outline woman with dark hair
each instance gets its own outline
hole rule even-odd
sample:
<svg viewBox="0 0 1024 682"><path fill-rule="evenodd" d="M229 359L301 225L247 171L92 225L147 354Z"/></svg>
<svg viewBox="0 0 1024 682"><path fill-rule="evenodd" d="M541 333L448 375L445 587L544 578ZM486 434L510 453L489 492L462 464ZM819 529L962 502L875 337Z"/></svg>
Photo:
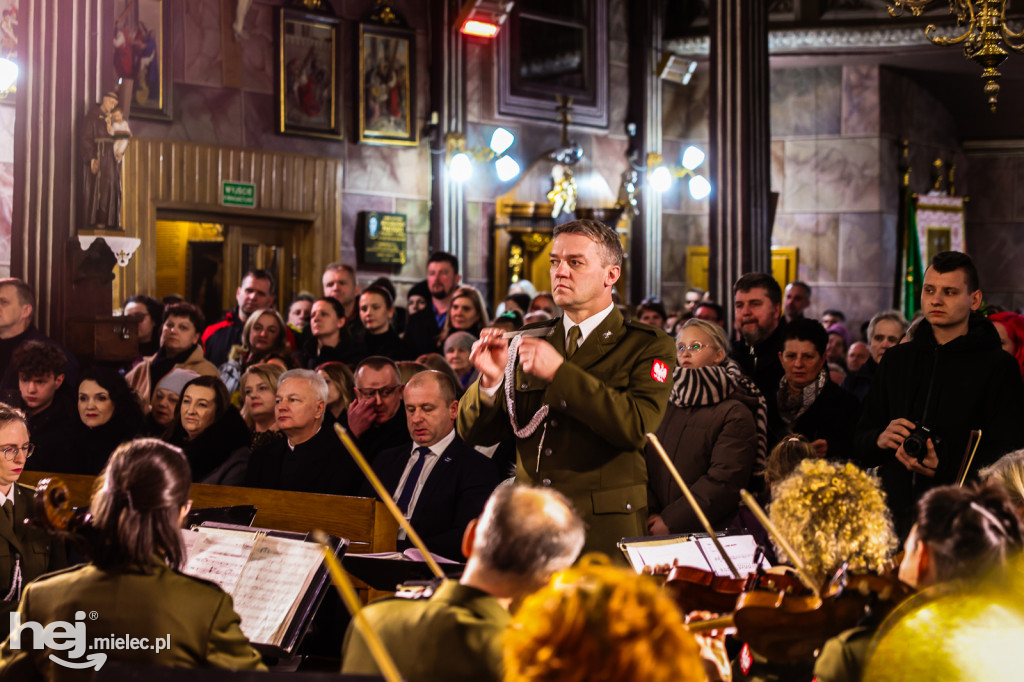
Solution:
<svg viewBox="0 0 1024 682"><path fill-rule="evenodd" d="M173 430L169 439L171 443L181 446L188 460L194 482L223 485L240 485L244 480L250 453L249 447L250 436L248 428L237 410L230 402L230 397L224 384L216 377L200 376L188 382L184 387L177 407Z"/></svg>
<svg viewBox="0 0 1024 682"><path fill-rule="evenodd" d="M341 303L332 297L316 299L311 310L310 327L311 336L300 351L296 354L296 362L300 368L312 369L328 361L338 361L353 367L366 355L362 337L354 337L345 326L345 311Z"/></svg>
<svg viewBox="0 0 1024 682"><path fill-rule="evenodd" d="M159 326L162 322L164 308L163 304L150 296L142 295L133 295L126 299L122 312L124 316L137 322L138 328L138 357L132 363L132 368L144 358L155 354L159 348L160 342Z"/></svg>
<svg viewBox="0 0 1024 682"><path fill-rule="evenodd" d="M228 361L219 367L220 377L234 401L237 405L240 376L251 366L258 363L270 363L280 365L284 371L293 367L292 350L288 341L285 322L279 312L272 308L265 308L251 313L243 327L241 344L231 347Z"/></svg>
<svg viewBox="0 0 1024 682"><path fill-rule="evenodd" d="M123 636L165 642L168 647L110 648L104 652L109 660L137 666L185 667L212 667L228 669L263 669L259 654L248 644L229 596L214 584L181 574L186 557L180 527L190 508L189 491L192 474L181 450L156 439L138 439L117 448L99 477L91 499L92 527L97 537L90 563L36 580L25 588L20 607L23 622L50 623L64 621L84 630L83 644L97 637ZM0 648L0 676L15 679L64 679L68 677L57 659L70 659L78 664L74 650L48 648L49 638L14 647L9 637ZM29 629L21 637L32 637ZM91 615L83 620L79 613Z"/></svg>
<svg viewBox="0 0 1024 682"><path fill-rule="evenodd" d="M68 449L68 459L54 472L96 475L101 471L108 458L117 446L135 437L141 432L143 421L142 411L134 395L123 378L117 371L101 367L94 367L83 374L78 387L77 402L79 421L69 439L75 446Z"/></svg>
<svg viewBox="0 0 1024 682"><path fill-rule="evenodd" d="M905 551L899 569L899 579L920 592L899 607L887 622L888 633L878 644L890 661L899 664L901 673L907 673L912 668L922 671L920 657L924 652L915 647L908 648L907 629L924 628L931 630L942 621L934 617L940 610L923 619L903 620L900 615L910 616L947 595L961 595L976 593L975 580L985 575L996 579L1005 578L1012 558L1020 554L1024 541L1024 529L1006 492L999 485L976 485L963 487L946 486L930 489L918 502L915 523L905 543ZM815 678L824 682L852 681L861 679L871 640L876 633L879 618L827 641L815 665ZM911 679L913 674L899 674L888 679ZM986 606L996 611L998 607L988 599L982 599ZM969 617L970 611L961 611L960 616ZM909 656L918 657L915 663L909 663ZM953 679L941 675L931 679ZM863 679L878 679L866 674ZM971 658L964 652L964 661Z"/></svg>
<svg viewBox="0 0 1024 682"><path fill-rule="evenodd" d="M386 288L376 285L370 285L361 294L358 301L358 310L365 332L364 338L367 356L381 355L396 361L411 359L412 352L395 330L392 324L395 310L393 299Z"/></svg>

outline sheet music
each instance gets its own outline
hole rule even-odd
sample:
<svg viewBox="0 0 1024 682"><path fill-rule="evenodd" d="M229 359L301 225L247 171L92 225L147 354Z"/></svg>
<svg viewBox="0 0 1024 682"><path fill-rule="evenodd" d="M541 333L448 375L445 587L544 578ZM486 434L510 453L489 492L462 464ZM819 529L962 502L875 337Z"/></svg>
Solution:
<svg viewBox="0 0 1024 682"><path fill-rule="evenodd" d="M251 554L256 540L256 533L242 533L235 531L202 528L198 532L182 531L188 545L188 536L193 536L183 572L190 575L210 580L218 584L225 592L232 593Z"/></svg>
<svg viewBox="0 0 1024 682"><path fill-rule="evenodd" d="M687 538L674 538L669 540L656 540L626 544L627 556L633 568L639 573L645 565L672 564L675 560L678 565L689 566L706 570L712 570L698 544Z"/></svg>
<svg viewBox="0 0 1024 682"><path fill-rule="evenodd" d="M323 557L320 545L260 535L232 593L235 609L241 618L241 629L250 641L267 644L280 644L287 626L298 607L300 599L307 589Z"/></svg>
<svg viewBox="0 0 1024 682"><path fill-rule="evenodd" d="M719 540L742 578L755 570L754 556L758 547L752 535L736 535L734 536L719 536ZM732 573L711 538L700 538L695 541L703 551L707 561L716 575L732 577ZM762 567L769 568L770 564L762 558Z"/></svg>

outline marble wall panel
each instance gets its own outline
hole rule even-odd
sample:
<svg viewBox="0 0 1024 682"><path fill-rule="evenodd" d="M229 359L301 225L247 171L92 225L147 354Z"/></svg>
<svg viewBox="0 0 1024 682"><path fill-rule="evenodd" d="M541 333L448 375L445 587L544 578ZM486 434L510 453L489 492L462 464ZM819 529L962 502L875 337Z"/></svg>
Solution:
<svg viewBox="0 0 1024 682"><path fill-rule="evenodd" d="M357 263L357 256L356 237L358 226L358 214L362 211L396 212L395 205L395 200L391 197L350 192L344 192L341 204L342 214L341 260L354 265Z"/></svg>
<svg viewBox="0 0 1024 682"><path fill-rule="evenodd" d="M418 277L426 272L426 261L429 255L429 237L430 203L425 200L418 200L396 199L394 211L407 217L407 261L397 272L397 276L408 278Z"/></svg>
<svg viewBox="0 0 1024 682"><path fill-rule="evenodd" d="M1014 185L1010 195L1004 195L1003 201L1007 201L1008 196L1012 196L1014 200L1014 206L1013 219L1016 221L1024 221L1024 158L1019 157L1014 159L1014 169L1013 173ZM970 187L966 186L966 192L970 193Z"/></svg>
<svg viewBox="0 0 1024 682"><path fill-rule="evenodd" d="M664 139L684 139L688 138L708 140L709 136L709 90L710 80L706 72L698 70L686 86L666 80L662 81L663 112L662 117L662 133Z"/></svg>
<svg viewBox="0 0 1024 682"><path fill-rule="evenodd" d="M491 231L490 227L495 208L494 202L467 202L465 214L466 238L466 261L460 264L464 283L477 287L485 296L485 301L490 302L492 293L490 289L492 261L491 244Z"/></svg>
<svg viewBox="0 0 1024 682"><path fill-rule="evenodd" d="M243 146L248 145L241 122L248 112L243 110L243 93L238 90L180 84L175 84L173 104L173 120L171 124L141 119L130 119L130 126L134 136L178 140L232 146Z"/></svg>
<svg viewBox="0 0 1024 682"><path fill-rule="evenodd" d="M346 147L345 191L382 192L398 195L427 197L430 193L429 152L425 145L414 147L389 147L370 145L355 145L351 144Z"/></svg>
<svg viewBox="0 0 1024 682"><path fill-rule="evenodd" d="M847 319L847 327L853 339L863 340L860 333L861 325L878 312L892 308L892 286L854 283L811 283L813 288L810 315L817 318L825 309L837 309L843 311Z"/></svg>
<svg viewBox="0 0 1024 682"><path fill-rule="evenodd" d="M1002 223L986 222L984 223L969 223L966 238L968 251L974 259L981 275L982 290L987 294L989 290L1024 291L1024 279L1021 275L1020 258L1020 244L1024 242L1024 223Z"/></svg>
<svg viewBox="0 0 1024 682"><path fill-rule="evenodd" d="M609 99L609 131L613 134L625 134L626 115L630 96L628 70L625 65L614 64L609 67L610 75L608 95Z"/></svg>
<svg viewBox="0 0 1024 682"><path fill-rule="evenodd" d="M842 69L837 66L823 66L810 68L790 69L772 69L769 94L771 118L770 123L772 136L837 135L841 130L841 119Z"/></svg>
<svg viewBox="0 0 1024 682"><path fill-rule="evenodd" d="M185 48L184 53L184 70L180 77L181 81L197 85L220 86L222 82L221 31L221 3L209 0L183 0L183 19Z"/></svg>
<svg viewBox="0 0 1024 682"><path fill-rule="evenodd" d="M609 40L608 55L610 63L626 64L628 60L628 28L629 24L627 0L611 0L608 4L608 32Z"/></svg>
<svg viewBox="0 0 1024 682"><path fill-rule="evenodd" d="M706 215L699 215L672 213L665 213L662 218L663 235L662 240L662 281L687 283L686 258L687 248L691 246L706 246L708 242L708 219Z"/></svg>
<svg viewBox="0 0 1024 682"><path fill-rule="evenodd" d="M780 202L780 211L866 211L879 210L881 206L880 169L880 140L876 138L819 138L811 140L790 139L786 141L784 159L785 186Z"/></svg>
<svg viewBox="0 0 1024 682"><path fill-rule="evenodd" d="M593 136L592 141L592 173L602 180L608 194L608 203L603 205L613 205L617 199L623 172L628 168L629 164L625 154L628 144L627 139L623 137L601 136Z"/></svg>
<svg viewBox="0 0 1024 682"><path fill-rule="evenodd" d="M880 112L880 102L879 65L851 65L842 67L842 114L841 131L843 135L877 135L881 133Z"/></svg>
<svg viewBox="0 0 1024 682"><path fill-rule="evenodd" d="M14 106L0 106L0 163L8 164L13 163L14 157L14 152L15 114L16 110Z"/></svg>
<svg viewBox="0 0 1024 682"><path fill-rule="evenodd" d="M897 217L895 213L843 213L839 217L838 254L838 280L842 282L877 282L883 285L892 281L896 266L895 259L895 246Z"/></svg>
<svg viewBox="0 0 1024 682"><path fill-rule="evenodd" d="M251 92L242 92L244 137L244 146L249 147L336 158L343 156L347 148L345 142L321 138L278 134L275 115L277 96ZM349 135L349 130L345 129L345 135Z"/></svg>
<svg viewBox="0 0 1024 682"><path fill-rule="evenodd" d="M14 179L14 163L0 162L0 276L6 277L10 276L12 222Z"/></svg>
<svg viewBox="0 0 1024 682"><path fill-rule="evenodd" d="M1024 198L1017 195L1024 194L1024 175L1019 178L1015 174L1021 162L1008 156L969 156L970 200L966 206L966 220L969 225L1008 222L1014 220L1015 203L1020 206ZM973 241L968 230L967 239L969 243Z"/></svg>
<svg viewBox="0 0 1024 682"><path fill-rule="evenodd" d="M777 215L772 237L772 246L794 246L798 248L798 278L813 284L820 282L834 282L838 281L839 257L839 214L799 213L782 213Z"/></svg>
<svg viewBox="0 0 1024 682"><path fill-rule="evenodd" d="M770 175L771 191L776 192L780 194L780 208L782 197L785 193L784 190L786 185L785 180L785 158L786 142L783 140L772 140L770 144Z"/></svg>
<svg viewBox="0 0 1024 682"><path fill-rule="evenodd" d="M242 48L243 90L269 94L274 92L274 77L277 55L274 30L275 18L278 10L275 6L254 2L246 17L244 27L249 37L241 43Z"/></svg>
<svg viewBox="0 0 1024 682"><path fill-rule="evenodd" d="M907 138L913 144L927 143L952 149L959 147L960 135L951 113L929 92L902 73L882 67L879 76L881 127L883 136L900 139Z"/></svg>

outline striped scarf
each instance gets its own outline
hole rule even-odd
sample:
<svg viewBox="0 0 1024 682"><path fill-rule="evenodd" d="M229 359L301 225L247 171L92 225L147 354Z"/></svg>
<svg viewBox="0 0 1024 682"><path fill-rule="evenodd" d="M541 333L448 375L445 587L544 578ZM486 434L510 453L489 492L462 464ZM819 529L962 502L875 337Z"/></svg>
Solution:
<svg viewBox="0 0 1024 682"><path fill-rule="evenodd" d="M757 401L757 409L752 411L754 417L757 437L757 461L755 472L762 471L767 454L767 439L768 423L766 401L760 391L751 379L742 373L740 366L731 358L723 365L686 369L676 366L673 376L674 385L669 399L675 405L681 407L697 407L717 404L737 391L746 394Z"/></svg>

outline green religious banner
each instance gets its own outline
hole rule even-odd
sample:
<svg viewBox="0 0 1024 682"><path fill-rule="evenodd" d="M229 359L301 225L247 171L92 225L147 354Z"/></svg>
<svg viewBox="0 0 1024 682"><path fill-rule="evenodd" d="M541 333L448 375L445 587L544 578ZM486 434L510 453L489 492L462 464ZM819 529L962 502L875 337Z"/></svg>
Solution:
<svg viewBox="0 0 1024 682"><path fill-rule="evenodd" d="M359 221L362 227L363 247L363 263L370 264L404 265L407 258L407 217L401 214L374 212L360 212Z"/></svg>

